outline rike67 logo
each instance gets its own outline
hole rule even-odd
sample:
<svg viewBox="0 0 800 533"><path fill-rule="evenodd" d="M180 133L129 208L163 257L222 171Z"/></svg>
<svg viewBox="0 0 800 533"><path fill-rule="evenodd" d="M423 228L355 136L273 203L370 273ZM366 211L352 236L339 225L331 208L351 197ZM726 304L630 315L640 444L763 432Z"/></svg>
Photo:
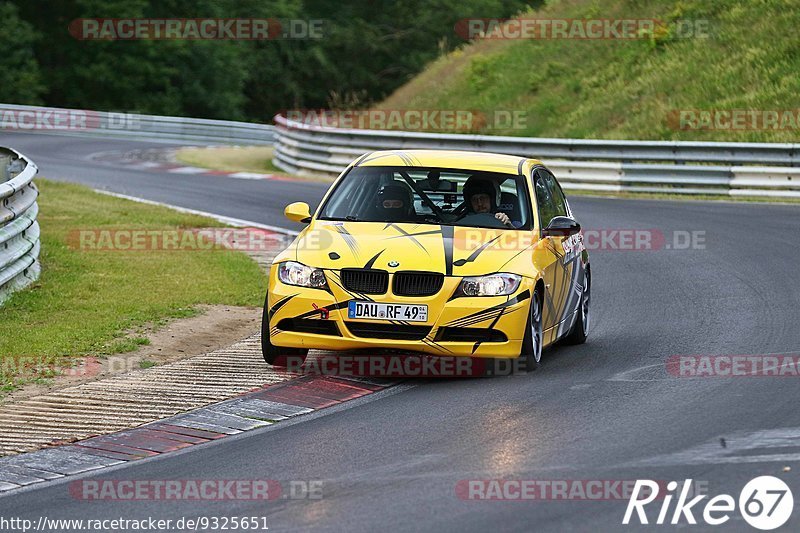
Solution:
<svg viewBox="0 0 800 533"><path fill-rule="evenodd" d="M724 524L730 520L737 507L737 503L733 496L725 494L717 495L700 505L708 495L699 495L689 499L693 480L687 478L681 487L677 481L668 482L666 495L659 494L659 483L651 480L637 480L630 498L622 523L626 525L632 523L649 524L652 516L648 517L645 507L663 495L658 515L654 523L660 525L667 524L676 525L683 522L694 525L698 523L698 516L707 525L715 526ZM791 516L794 504L792 492L786 483L774 476L760 476L749 481L740 492L738 499L738 511L749 525L760 530L773 530L785 524ZM674 509L670 509L675 495L679 496Z"/></svg>

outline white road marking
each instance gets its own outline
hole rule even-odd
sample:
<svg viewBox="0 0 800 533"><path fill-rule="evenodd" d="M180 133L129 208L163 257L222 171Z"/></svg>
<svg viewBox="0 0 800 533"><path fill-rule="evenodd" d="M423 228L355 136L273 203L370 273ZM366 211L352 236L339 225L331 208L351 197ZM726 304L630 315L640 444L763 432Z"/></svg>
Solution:
<svg viewBox="0 0 800 533"><path fill-rule="evenodd" d="M800 427L734 433L718 437L708 442L676 452L638 460L622 465L628 467L686 465L721 464L770 462L796 462L800 460Z"/></svg>
<svg viewBox="0 0 800 533"><path fill-rule="evenodd" d="M207 169L195 167L185 166L187 167L181 167L170 169L167 171L171 173L186 174L199 174L207 172Z"/></svg>
<svg viewBox="0 0 800 533"><path fill-rule="evenodd" d="M227 177L243 179L269 179L273 176L270 174L257 173L247 172L238 172L232 173L227 175Z"/></svg>
<svg viewBox="0 0 800 533"><path fill-rule="evenodd" d="M629 382L652 381L658 381L672 379L676 379L673 377L666 374L666 362L660 362L620 372L609 378L605 381L625 381ZM659 377L643 378L638 378L637 374L648 374L647 370L661 366L662 370Z"/></svg>
<svg viewBox="0 0 800 533"><path fill-rule="evenodd" d="M113 192L100 189L94 189L94 191L106 195L151 205L156 205L170 208L179 212L204 216L235 227L252 227L264 229L287 235L297 236L298 232L275 226L263 224L252 221L229 217L213 213L186 208L169 204Z"/></svg>

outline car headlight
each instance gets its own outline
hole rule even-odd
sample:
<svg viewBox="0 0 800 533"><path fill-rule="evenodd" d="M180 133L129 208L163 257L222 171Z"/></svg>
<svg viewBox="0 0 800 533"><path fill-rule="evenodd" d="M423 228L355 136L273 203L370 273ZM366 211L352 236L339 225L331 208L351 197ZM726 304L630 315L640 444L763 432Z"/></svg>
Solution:
<svg viewBox="0 0 800 533"><path fill-rule="evenodd" d="M327 285L323 270L306 266L300 263L291 261L280 263L278 270L278 279L285 284L313 288L325 289Z"/></svg>
<svg viewBox="0 0 800 533"><path fill-rule="evenodd" d="M509 273L498 273L489 275L474 277L464 277L459 287L459 291L462 296L498 296L509 295L516 291L520 284L521 280L521 276Z"/></svg>

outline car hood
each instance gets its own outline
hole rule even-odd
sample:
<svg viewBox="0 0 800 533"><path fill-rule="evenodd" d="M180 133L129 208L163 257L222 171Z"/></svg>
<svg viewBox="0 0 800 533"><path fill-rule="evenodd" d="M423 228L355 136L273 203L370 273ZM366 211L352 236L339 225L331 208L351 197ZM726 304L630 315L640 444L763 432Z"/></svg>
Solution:
<svg viewBox="0 0 800 533"><path fill-rule="evenodd" d="M355 268L372 268L388 270L422 270L457 276L479 275L495 272L517 272L522 274L530 272L531 257L538 240L535 232L520 230L488 229L433 225L429 224L324 221L315 220L297 237L287 255L306 265L328 269Z"/></svg>

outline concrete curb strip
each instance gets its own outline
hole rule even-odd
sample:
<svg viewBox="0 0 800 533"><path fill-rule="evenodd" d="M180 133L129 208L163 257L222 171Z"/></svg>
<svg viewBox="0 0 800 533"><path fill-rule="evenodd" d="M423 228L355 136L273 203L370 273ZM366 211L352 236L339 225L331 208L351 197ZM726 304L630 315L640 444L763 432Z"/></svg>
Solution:
<svg viewBox="0 0 800 533"><path fill-rule="evenodd" d="M0 493L7 492L29 485L168 453L277 423L290 418L307 414L365 396L392 386L397 382L389 381L382 385L375 385L373 380L362 381L356 378L305 376L268 386L242 395L236 398L200 408L193 411L154 421L133 429L128 429L101 436L87 438L76 443L8 457L0 458Z"/></svg>

